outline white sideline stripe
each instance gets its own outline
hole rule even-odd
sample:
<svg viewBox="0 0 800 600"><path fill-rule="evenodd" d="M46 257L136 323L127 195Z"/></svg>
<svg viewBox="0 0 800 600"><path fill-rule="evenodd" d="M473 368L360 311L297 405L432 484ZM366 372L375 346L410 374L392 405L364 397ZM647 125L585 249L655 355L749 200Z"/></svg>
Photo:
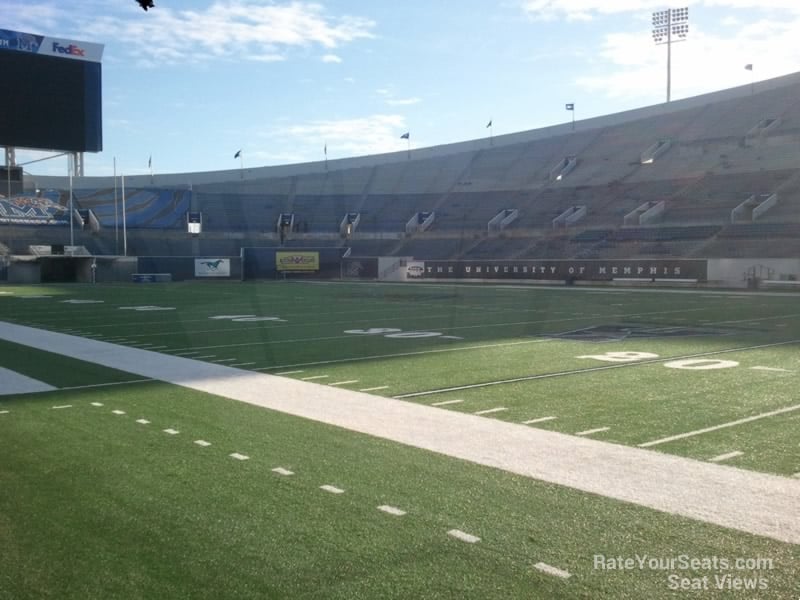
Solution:
<svg viewBox="0 0 800 600"><path fill-rule="evenodd" d="M232 367L236 367L249 366L256 364L256 362L246 362L244 363L237 363L229 365Z"/></svg>
<svg viewBox="0 0 800 600"><path fill-rule="evenodd" d="M328 375L318 375L316 376L305 377L301 379L304 381L309 381L318 379L327 378L330 376Z"/></svg>
<svg viewBox="0 0 800 600"><path fill-rule="evenodd" d="M292 471L285 469L281 467L277 467L272 469L272 471L278 474L285 476L289 476L295 474Z"/></svg>
<svg viewBox="0 0 800 600"><path fill-rule="evenodd" d="M194 359L199 360L211 358L215 358L216 355L206 355L202 356L198 356L192 357Z"/></svg>
<svg viewBox="0 0 800 600"><path fill-rule="evenodd" d="M186 351L184 352L177 352L173 354L176 356L191 356L196 355L201 353L198 351Z"/></svg>
<svg viewBox="0 0 800 600"><path fill-rule="evenodd" d="M100 407L104 406L104 404L99 402L91 402L91 406Z"/></svg>
<svg viewBox="0 0 800 600"><path fill-rule="evenodd" d="M456 529L453 529L446 532L451 536L465 542L470 543L476 543L480 541L479 537L472 535Z"/></svg>
<svg viewBox="0 0 800 600"><path fill-rule="evenodd" d="M120 415L124 415L126 414L125 411L124 411L116 409L111 411L113 414Z"/></svg>
<svg viewBox="0 0 800 600"><path fill-rule="evenodd" d="M454 404L461 403L464 401L461 399L456 399L454 400L443 401L435 403L434 403L430 406L439 407Z"/></svg>
<svg viewBox="0 0 800 600"><path fill-rule="evenodd" d="M564 570L552 566L545 563L540 562L533 565L536 569L547 574L566 579L572 576L570 573Z"/></svg>
<svg viewBox="0 0 800 600"><path fill-rule="evenodd" d="M800 340L789 340L780 342L743 347L739 347L681 356L663 357L641 361L621 363L556 372L525 376L520 377L445 388L436 389L394 396L395 399L403 399L456 391L530 381L574 375L623 368L627 368L661 363L679 360L761 349L800 343Z"/></svg>
<svg viewBox="0 0 800 600"><path fill-rule="evenodd" d="M9 369L0 367L0 396L6 395L44 392L56 390L57 388L38 380L26 376Z"/></svg>
<svg viewBox="0 0 800 600"><path fill-rule="evenodd" d="M770 367L762 366L755 366L751 367L752 370L756 370L772 372L791 372L791 371L787 369Z"/></svg>
<svg viewBox="0 0 800 600"><path fill-rule="evenodd" d="M180 433L179 431L171 428L167 428L169 429L164 429L163 432L168 434L171 435L176 435Z"/></svg>
<svg viewBox="0 0 800 600"><path fill-rule="evenodd" d="M407 514L406 512L398 508L392 506L386 505L382 505L377 507L379 511L380 510L389 514L396 516L403 516Z"/></svg>
<svg viewBox="0 0 800 600"><path fill-rule="evenodd" d="M249 458L249 456L238 453L231 453L229 456L234 459L242 461L250 459Z"/></svg>
<svg viewBox="0 0 800 600"><path fill-rule="evenodd" d="M239 360L235 358L228 358L224 359L218 359L211 362L218 363L222 363L233 362L237 360Z"/></svg>
<svg viewBox="0 0 800 600"><path fill-rule="evenodd" d="M558 417L553 416L550 416L546 417L542 417L525 421L521 423L527 425L553 420L554 420Z"/></svg>
<svg viewBox="0 0 800 600"><path fill-rule="evenodd" d="M8 410L2 410L1 412L0 410L0 414L8 414L11 412Z"/></svg>
<svg viewBox="0 0 800 600"><path fill-rule="evenodd" d="M211 445L211 443L207 441L203 440L195 440L194 443L199 446L203 447L207 447Z"/></svg>
<svg viewBox="0 0 800 600"><path fill-rule="evenodd" d="M706 428L663 438L640 444L637 446L644 448L653 446L710 432L725 428L731 427L769 417L797 410L800 410L800 404L799 404L768 412Z"/></svg>
<svg viewBox="0 0 800 600"><path fill-rule="evenodd" d="M584 431L578 432L574 435L581 436L586 436L591 435L597 433L608 431L611 427L599 427L601 428L597 428Z"/></svg>
<svg viewBox="0 0 800 600"><path fill-rule="evenodd" d="M321 486L320 485L320 489L335 494L340 494L344 493L344 490L337 487L330 485L326 484Z"/></svg>
<svg viewBox="0 0 800 600"><path fill-rule="evenodd" d="M143 424L150 424L150 421L143 418L136 420L136 423Z"/></svg>
<svg viewBox="0 0 800 600"><path fill-rule="evenodd" d="M743 455L744 453L740 451L733 451L728 453L722 454L709 459L709 462L719 462L723 461Z"/></svg>
<svg viewBox="0 0 800 600"><path fill-rule="evenodd" d="M292 371L287 371L276 373L274 374L279 376L286 375L295 374L304 372L304 370L290 370Z"/></svg>
<svg viewBox="0 0 800 600"><path fill-rule="evenodd" d="M347 381L334 382L327 385L334 386L343 385L357 383L360 381L358 380L345 380Z"/></svg>
<svg viewBox="0 0 800 600"><path fill-rule="evenodd" d="M148 377L200 392L215 395L421 449L449 457L675 515L792 544L800 544L800 480L571 435L424 405L356 392L342 388L309 384L292 378L283 378L170 355L165 355L0 321L0 339Z"/></svg>
<svg viewBox="0 0 800 600"><path fill-rule="evenodd" d="M487 409L475 412L472 414L479 415L483 415L495 413L504 411L509 410L505 407L497 407L495 408Z"/></svg>
<svg viewBox="0 0 800 600"><path fill-rule="evenodd" d="M57 406L53 406L52 409L56 410L58 409L62 409L71 408L74 406L72 405L59 405Z"/></svg>
<svg viewBox="0 0 800 600"><path fill-rule="evenodd" d="M369 392L381 390L390 388L388 387L390 386L377 386L379 387L374 387L361 389L358 391L365 392Z"/></svg>
<svg viewBox="0 0 800 600"><path fill-rule="evenodd" d="M118 382L113 382L97 384L93 384L78 386L73 386L58 388L60 391L75 390L106 387L148 382L152 382L155 380L147 378L149 379L143 379L133 380Z"/></svg>

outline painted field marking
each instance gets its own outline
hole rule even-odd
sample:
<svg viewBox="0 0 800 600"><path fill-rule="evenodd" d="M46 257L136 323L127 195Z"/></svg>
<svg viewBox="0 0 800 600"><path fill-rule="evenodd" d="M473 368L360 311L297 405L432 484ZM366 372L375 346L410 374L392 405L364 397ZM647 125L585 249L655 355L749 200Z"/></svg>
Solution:
<svg viewBox="0 0 800 600"><path fill-rule="evenodd" d="M228 358L224 359L218 359L211 362L217 363L221 363L232 362L237 360L239 359L233 358Z"/></svg>
<svg viewBox="0 0 800 600"><path fill-rule="evenodd" d="M719 462L723 461L743 455L744 453L740 451L733 451L728 453L722 454L709 459L708 458L709 462Z"/></svg>
<svg viewBox="0 0 800 600"><path fill-rule="evenodd" d="M382 505L377 507L377 509L389 514L396 516L403 516L407 514L406 512L398 508L392 506L386 505Z"/></svg>
<svg viewBox="0 0 800 600"><path fill-rule="evenodd" d="M286 476L290 476L294 474L292 471L285 469L281 467L277 467L272 469L272 471L280 475Z"/></svg>
<svg viewBox="0 0 800 600"><path fill-rule="evenodd" d="M521 423L526 425L538 423L553 420L554 420L558 417L552 416L548 416L546 417L542 417L525 421Z"/></svg>
<svg viewBox="0 0 800 600"><path fill-rule="evenodd" d="M396 399L403 399L463 390L502 385L527 381L568 376L587 373L597 372L614 369L627 368L662 363L666 361L672 361L737 352L741 352L794 344L797 344L800 340L790 340L774 343L732 348L707 352L679 357L665 357L648 360L641 360L637 362L628 362L549 373L525 376L520 377L452 387L436 389L399 395L392 398Z"/></svg>
<svg viewBox="0 0 800 600"><path fill-rule="evenodd" d="M478 411L473 413L475 415L483 415L501 412L508 410L507 408L503 407L498 407L494 408L488 409Z"/></svg>
<svg viewBox="0 0 800 600"><path fill-rule="evenodd" d="M238 453L231 453L229 456L234 459L242 461L250 459L249 458L249 456Z"/></svg>
<svg viewBox="0 0 800 600"><path fill-rule="evenodd" d="M85 389L106 387L115 386L138 383L151 382L155 380L151 379L139 379L137 380L133 380L118 382L113 382L98 384L93 384L78 386L73 386L58 388L60 391L69 390L76 390Z"/></svg>
<svg viewBox="0 0 800 600"><path fill-rule="evenodd" d="M198 356L192 357L192 359L197 360L207 359L211 358L215 358L216 355L205 355L203 356Z"/></svg>
<svg viewBox="0 0 800 600"><path fill-rule="evenodd" d="M469 543L476 543L480 541L479 537L472 535L456 529L453 529L446 532L451 536L462 541Z"/></svg>
<svg viewBox="0 0 800 600"><path fill-rule="evenodd" d="M334 486L325 484L327 485L323 485L319 488L330 493L336 494L340 494L344 493L344 490Z"/></svg>
<svg viewBox="0 0 800 600"><path fill-rule="evenodd" d="M346 381L334 382L327 385L333 386L344 385L350 384L357 383L360 381L358 380L344 380Z"/></svg>
<svg viewBox="0 0 800 600"><path fill-rule="evenodd" d="M611 428L609 427L599 427L601 428L597 428L579 432L578 432L574 435L582 436L586 436L607 431Z"/></svg>
<svg viewBox="0 0 800 600"><path fill-rule="evenodd" d="M169 346L163 345L159 345L155 346L152 346L148 349L151 350L161 350L166 348Z"/></svg>
<svg viewBox="0 0 800 600"><path fill-rule="evenodd" d="M457 400L451 400L434 403L433 402L432 406L439 407L454 404L461 403L464 401L460 399L455 399Z"/></svg>
<svg viewBox="0 0 800 600"><path fill-rule="evenodd" d="M72 405L60 405L56 406L54 406L51 408L55 410L62 409L71 408L74 406Z"/></svg>
<svg viewBox="0 0 800 600"><path fill-rule="evenodd" d="M126 414L125 411L124 411L116 409L111 411L113 414L120 415L124 415Z"/></svg>
<svg viewBox="0 0 800 600"><path fill-rule="evenodd" d="M187 351L183 352L176 352L175 355L178 356L190 356L200 354L200 352L198 351Z"/></svg>
<svg viewBox="0 0 800 600"><path fill-rule="evenodd" d="M277 373L274 374L279 376L283 375L287 375L300 373L305 372L302 370L294 370L290 371L286 371Z"/></svg>
<svg viewBox="0 0 800 600"><path fill-rule="evenodd" d="M194 443L195 444L202 447L207 447L211 445L211 443L207 441L203 440L195 440Z"/></svg>
<svg viewBox="0 0 800 600"><path fill-rule="evenodd" d="M167 428L169 429L164 429L163 432L168 434L171 435L176 435L180 433L179 431L171 428Z"/></svg>
<svg viewBox="0 0 800 600"><path fill-rule="evenodd" d="M637 447L649 447L710 432L725 428L731 427L780 414L791 412L796 410L800 410L800 404L787 407L741 419L702 429L675 435L663 438L640 444Z"/></svg>
<svg viewBox="0 0 800 600"><path fill-rule="evenodd" d="M374 387L361 389L358 391L365 392L369 392L381 390L390 388L388 387L390 386L377 386L379 387Z"/></svg>
<svg viewBox="0 0 800 600"><path fill-rule="evenodd" d="M304 381L309 381L318 379L327 378L330 376L328 375L318 375L316 376L305 377L301 379Z"/></svg>
<svg viewBox="0 0 800 600"><path fill-rule="evenodd" d="M770 367L762 366L755 366L750 368L753 370L756 370L774 372L793 372L787 369Z"/></svg>
<svg viewBox="0 0 800 600"><path fill-rule="evenodd" d="M91 402L91 406L100 407L104 406L104 404L99 402Z"/></svg>
<svg viewBox="0 0 800 600"><path fill-rule="evenodd" d="M143 418L136 420L136 423L142 424L144 425L152 423L150 421Z"/></svg>
<svg viewBox="0 0 800 600"><path fill-rule="evenodd" d="M534 568L544 573L558 577L566 579L572 576L570 573L564 570L552 566L545 563L539 562L534 565Z"/></svg>
<svg viewBox="0 0 800 600"><path fill-rule="evenodd" d="M242 363L237 363L229 365L229 366L234 367L238 367L251 366L257 363L255 362L246 362Z"/></svg>
<svg viewBox="0 0 800 600"><path fill-rule="evenodd" d="M792 476L793 478L797 478L800 479L800 472L793 474ZM6 412L8 412L7 410Z"/></svg>
<svg viewBox="0 0 800 600"><path fill-rule="evenodd" d="M11 412L7 410L2 410L1 412L0 410L0 414L8 414Z"/></svg>

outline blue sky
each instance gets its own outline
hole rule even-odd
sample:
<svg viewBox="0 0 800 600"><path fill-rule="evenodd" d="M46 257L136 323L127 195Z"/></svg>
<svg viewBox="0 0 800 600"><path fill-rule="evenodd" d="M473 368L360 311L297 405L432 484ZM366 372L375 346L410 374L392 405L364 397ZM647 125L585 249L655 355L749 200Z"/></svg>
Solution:
<svg viewBox="0 0 800 600"><path fill-rule="evenodd" d="M147 173L150 155L155 173L239 168L233 154L241 148L246 167L322 160L326 143L330 159L406 149L402 134L408 131L412 148L485 137L490 119L494 136L570 121L565 103L574 103L577 120L663 102L666 95L666 48L652 43L650 14L657 9L690 7L689 40L673 46L672 99L677 99L795 72L800 62L800 3L795 0L703 0L675 3L645 0L553 0L365 1L155 0L156 8L144 13L133 0L78 1L0 0L1 28L106 44L103 65L104 152L86 156L86 175L111 175L115 156L119 173ZM52 159L26 168L34 174L66 174L66 159ZM41 154L18 150L18 163L39 158Z"/></svg>

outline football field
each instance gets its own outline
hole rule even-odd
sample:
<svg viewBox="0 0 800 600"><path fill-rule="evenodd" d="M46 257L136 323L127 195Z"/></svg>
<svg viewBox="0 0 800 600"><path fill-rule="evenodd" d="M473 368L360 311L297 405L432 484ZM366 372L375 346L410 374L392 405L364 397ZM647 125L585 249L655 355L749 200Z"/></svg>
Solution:
<svg viewBox="0 0 800 600"><path fill-rule="evenodd" d="M189 364L276 376L306 394L337 401L332 389L371 394L378 419L386 398L426 407L422 414L463 413L465 426L489 420L514 431L556 432L592 450L591 441L630 450L625 456L673 456L714 472L761 476L800 505L800 303L794 294L605 288L273 282L128 285L0 287L1 322L59 334L67 351L0 336L0 383L0 437L5 448L0 477L0 557L0 598L206 597L211 598L611 598L724 597L795 598L800 572L797 543L669 510L657 510L576 484L560 485L489 465L491 461L426 450L431 445L399 443L382 435L241 402L181 378L148 376L137 356L164 365ZM128 362L107 360L89 341L135 351ZM280 396L284 387L267 383L256 395ZM440 429L443 445L468 433ZM484 454L504 453L502 436Z"/></svg>

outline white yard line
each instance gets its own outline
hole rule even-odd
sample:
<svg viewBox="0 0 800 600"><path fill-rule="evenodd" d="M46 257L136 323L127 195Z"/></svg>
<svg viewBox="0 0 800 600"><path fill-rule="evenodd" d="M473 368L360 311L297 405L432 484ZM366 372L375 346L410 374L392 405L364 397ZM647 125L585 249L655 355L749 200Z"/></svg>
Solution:
<svg viewBox="0 0 800 600"><path fill-rule="evenodd" d="M283 376L292 374L296 374L304 372L303 370L290 370L292 371L287 371L276 373L274 374L276 375Z"/></svg>
<svg viewBox="0 0 800 600"><path fill-rule="evenodd" d="M378 387L374 387L361 389L358 391L364 392L368 392L377 391L385 389L389 389L389 386L376 386Z"/></svg>
<svg viewBox="0 0 800 600"><path fill-rule="evenodd" d="M198 391L213 394L377 437L527 477L697 520L794 544L800 544L800 480L742 469L570 435L413 403L248 371L0 322L0 338L47 351L156 379Z"/></svg>
<svg viewBox="0 0 800 600"><path fill-rule="evenodd" d="M729 422L701 429L675 435L640 444L638 446L642 448L650 447L673 441L707 433L722 429L736 426L758 420L798 410L800 410L800 404L791 406L759 414Z"/></svg>
<svg viewBox="0 0 800 600"><path fill-rule="evenodd" d="M302 378L303 381L312 381L314 380L327 378L330 376L328 375L318 375L316 376L311 376Z"/></svg>
<svg viewBox="0 0 800 600"><path fill-rule="evenodd" d="M769 367L763 366L752 366L750 370L755 370L771 372L779 372L788 373L792 371L782 368Z"/></svg>
<svg viewBox="0 0 800 600"><path fill-rule="evenodd" d="M344 490L335 486L330 485L326 484L327 485L323 485L319 488L330 493L336 494L340 494L344 493Z"/></svg>
<svg viewBox="0 0 800 600"><path fill-rule="evenodd" d="M521 423L526 425L549 421L554 420L558 417L552 416L548 416L546 417L542 417L525 421Z"/></svg>
<svg viewBox="0 0 800 600"><path fill-rule="evenodd" d="M476 543L480 541L479 537L464 532L459 530L454 529L447 531L448 535L465 542L470 543Z"/></svg>
<svg viewBox="0 0 800 600"><path fill-rule="evenodd" d="M720 462L728 460L735 457L742 456L744 453L740 451L734 451L719 455L709 459L709 462Z"/></svg>
<svg viewBox="0 0 800 600"><path fill-rule="evenodd" d="M497 408L486 409L475 412L472 414L478 415L482 415L491 414L508 410L506 407L495 407Z"/></svg>
<svg viewBox="0 0 800 600"><path fill-rule="evenodd" d="M534 565L534 568L549 575L552 575L561 578L565 579L571 577L570 573L566 571L552 566L545 563L539 562Z"/></svg>
<svg viewBox="0 0 800 600"><path fill-rule="evenodd" d="M581 436L588 436L597 433L608 431L611 427L599 427L601 428L596 428L584 431L578 432L574 435Z"/></svg>
<svg viewBox="0 0 800 600"><path fill-rule="evenodd" d="M453 400L442 401L440 402L434 403L430 406L438 407L450 405L455 404L461 403L464 401L461 399L455 399Z"/></svg>
<svg viewBox="0 0 800 600"><path fill-rule="evenodd" d="M327 385L334 386L345 385L357 383L360 381L358 380L346 380L344 381L334 382Z"/></svg>
<svg viewBox="0 0 800 600"><path fill-rule="evenodd" d="M407 514L406 512L396 507L391 506L387 505L382 505L377 507L379 511L380 510L386 513L390 514L394 516L403 516Z"/></svg>

